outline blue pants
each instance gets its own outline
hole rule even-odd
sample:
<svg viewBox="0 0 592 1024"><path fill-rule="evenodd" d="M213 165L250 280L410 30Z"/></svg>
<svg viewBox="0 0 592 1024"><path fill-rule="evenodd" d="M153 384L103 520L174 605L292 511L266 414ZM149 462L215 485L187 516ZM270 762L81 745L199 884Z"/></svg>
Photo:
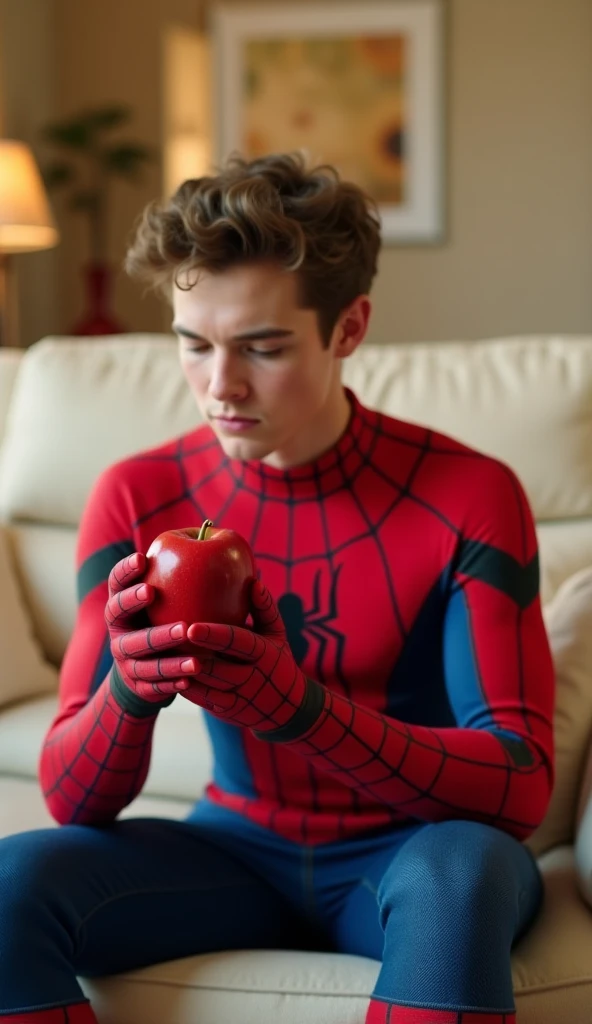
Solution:
<svg viewBox="0 0 592 1024"><path fill-rule="evenodd" d="M0 841L0 1014L75 1004L84 998L75 976L99 976L208 951L238 948L275 948L333 950L383 961L374 994L384 1001L443 1009L482 1009L510 1013L514 1006L510 968L510 949L536 916L543 894L538 868L528 849L507 835L488 826L462 821L414 826L313 848L289 842L229 811L201 801L184 823L162 819L127 819L106 827L71 826L18 834Z"/></svg>

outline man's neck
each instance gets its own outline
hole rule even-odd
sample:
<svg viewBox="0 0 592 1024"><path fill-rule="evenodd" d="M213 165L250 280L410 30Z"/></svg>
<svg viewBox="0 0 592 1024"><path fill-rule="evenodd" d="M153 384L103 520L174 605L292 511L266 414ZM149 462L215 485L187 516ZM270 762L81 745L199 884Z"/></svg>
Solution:
<svg viewBox="0 0 592 1024"><path fill-rule="evenodd" d="M346 430L351 416L351 406L344 388L340 384L329 404L323 407L318 418L307 425L307 430L298 440L298 445L289 451L275 451L262 459L263 463L277 469L286 470L312 462L335 446Z"/></svg>

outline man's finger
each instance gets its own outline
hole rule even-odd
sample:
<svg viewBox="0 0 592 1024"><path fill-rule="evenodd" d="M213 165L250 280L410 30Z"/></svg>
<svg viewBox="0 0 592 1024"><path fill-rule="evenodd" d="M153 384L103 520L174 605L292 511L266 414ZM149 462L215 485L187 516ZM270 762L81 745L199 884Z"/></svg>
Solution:
<svg viewBox="0 0 592 1024"><path fill-rule="evenodd" d="M183 693L186 698L192 702L202 707L215 713L221 713L233 706L236 700L234 693L226 693L214 691L206 685L192 680L190 684Z"/></svg>
<svg viewBox="0 0 592 1024"><path fill-rule="evenodd" d="M108 627L128 629L130 618L147 607L153 599L155 589L143 582L134 587L130 587L114 594L107 602L105 609L105 617Z"/></svg>
<svg viewBox="0 0 592 1024"><path fill-rule="evenodd" d="M145 568L145 555L139 552L135 552L117 562L109 574L108 581L109 597L129 587L131 582L143 573Z"/></svg>
<svg viewBox="0 0 592 1024"><path fill-rule="evenodd" d="M259 580L254 580L250 594L251 612L255 631L264 635L284 639L286 635L285 626L273 597L267 587Z"/></svg>
<svg viewBox="0 0 592 1024"><path fill-rule="evenodd" d="M256 661L264 651L264 641L255 632L243 628L214 623L193 623L188 627L187 638L193 643L204 648L245 661Z"/></svg>
<svg viewBox="0 0 592 1024"><path fill-rule="evenodd" d="M140 697L151 702L178 693L183 693L190 688L190 681L186 678L182 678L171 681L155 683L149 682L137 682L134 688L134 692Z"/></svg>
<svg viewBox="0 0 592 1024"><path fill-rule="evenodd" d="M192 678L201 684L212 687L213 689L223 691L236 690L253 683L257 686L264 681L259 669L248 662L232 661L224 657L215 657L211 658L198 656L199 668Z"/></svg>
<svg viewBox="0 0 592 1024"><path fill-rule="evenodd" d="M197 674L202 669L197 658L184 657L127 659L121 662L120 666L128 678L138 681L161 683Z"/></svg>
<svg viewBox="0 0 592 1024"><path fill-rule="evenodd" d="M185 641L187 633L186 623L180 622L168 625L156 626L122 633L114 637L111 643L111 652L115 658L144 657L169 648L173 649Z"/></svg>

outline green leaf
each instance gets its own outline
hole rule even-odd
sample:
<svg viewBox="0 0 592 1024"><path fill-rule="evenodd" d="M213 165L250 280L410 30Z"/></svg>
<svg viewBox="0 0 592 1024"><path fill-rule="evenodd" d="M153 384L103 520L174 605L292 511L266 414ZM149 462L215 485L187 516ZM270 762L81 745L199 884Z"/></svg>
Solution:
<svg viewBox="0 0 592 1024"><path fill-rule="evenodd" d="M48 125L43 132L44 137L54 144L77 150L87 150L92 148L98 134L103 131L117 127L131 117L131 109L122 105L111 105L103 108L82 112L75 117Z"/></svg>
<svg viewBox="0 0 592 1024"><path fill-rule="evenodd" d="M47 189L51 190L71 183L76 176L74 166L65 162L56 162L43 169L42 174L44 183Z"/></svg>
<svg viewBox="0 0 592 1024"><path fill-rule="evenodd" d="M255 68L251 67L246 69L244 75L244 82L245 94L250 100L254 98L260 86L260 77L259 73Z"/></svg>
<svg viewBox="0 0 592 1024"><path fill-rule="evenodd" d="M122 124L131 118L131 109L123 105L112 105L104 108L88 112L84 117L84 119L89 129L93 132L114 128Z"/></svg>
<svg viewBox="0 0 592 1024"><path fill-rule="evenodd" d="M80 191L75 193L72 197L69 205L72 210L89 212L97 210L100 202L98 193L95 191Z"/></svg>
<svg viewBox="0 0 592 1024"><path fill-rule="evenodd" d="M54 144L77 150L83 150L88 148L91 142L91 133L87 124L81 118L67 122L57 123L48 126L43 133L45 138Z"/></svg>
<svg viewBox="0 0 592 1024"><path fill-rule="evenodd" d="M124 176L132 176L137 173L141 165L153 159L152 149L142 145L131 143L121 143L103 151L101 155L101 162L107 171Z"/></svg>

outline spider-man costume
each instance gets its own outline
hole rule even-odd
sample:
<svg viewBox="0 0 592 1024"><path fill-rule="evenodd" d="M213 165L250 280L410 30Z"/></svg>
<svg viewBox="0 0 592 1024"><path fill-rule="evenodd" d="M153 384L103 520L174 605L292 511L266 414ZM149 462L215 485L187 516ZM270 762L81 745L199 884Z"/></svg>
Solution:
<svg viewBox="0 0 592 1024"><path fill-rule="evenodd" d="M104 614L108 577L115 563L136 551L145 552L157 533L210 520L242 532L252 547L263 584L276 599L302 686L288 716L254 696L248 707L250 729L211 713L206 715L214 752L214 777L188 822L217 833L260 843L251 867L261 864L270 845L283 855L295 848L320 862L329 852L355 861L369 841L382 867L372 884L381 893L381 923L386 935L383 967L368 1013L367 1022L512 1022L511 979L485 997L433 987L425 1001L409 969L394 968L388 949L389 892L379 851L386 843L399 862L437 835L451 843L485 835L514 867L523 906L503 940L511 945L535 914L541 886L529 853L520 843L542 820L551 792L553 769L553 668L540 610L537 547L532 517L521 486L509 468L443 435L369 411L348 391L352 411L348 428L334 448L311 464L286 471L227 459L208 425L163 446L119 463L100 478L87 506L78 541L80 615L62 669L60 712L47 736L41 762L41 780L48 805L59 822L81 824L108 822L141 791L149 766L151 741L158 708L141 701L117 681ZM382 956L370 939L355 951ZM196 627L200 639L207 642L208 630ZM167 949L161 959L185 953ZM334 861L324 872L334 879ZM441 823L432 834L425 823Z"/></svg>

